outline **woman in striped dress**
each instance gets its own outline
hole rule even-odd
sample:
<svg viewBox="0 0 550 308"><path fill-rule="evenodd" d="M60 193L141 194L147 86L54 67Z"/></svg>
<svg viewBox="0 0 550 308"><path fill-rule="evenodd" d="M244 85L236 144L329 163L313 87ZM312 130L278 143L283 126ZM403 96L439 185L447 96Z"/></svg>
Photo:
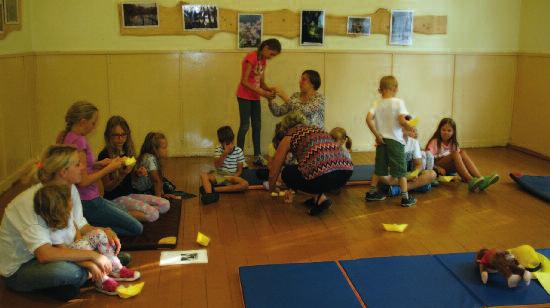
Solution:
<svg viewBox="0 0 550 308"><path fill-rule="evenodd" d="M306 120L302 114L294 112L286 116L280 124L286 135L279 144L269 171L269 186L273 191L279 173L287 187L307 193L316 195L316 197L307 200L306 204L311 207L309 214L314 216L320 214L332 205L332 200L328 199L325 193L343 187L349 179L353 171L352 161L347 157L341 148L328 133L317 127L305 125ZM298 165L282 167L288 152L291 152L298 161Z"/></svg>

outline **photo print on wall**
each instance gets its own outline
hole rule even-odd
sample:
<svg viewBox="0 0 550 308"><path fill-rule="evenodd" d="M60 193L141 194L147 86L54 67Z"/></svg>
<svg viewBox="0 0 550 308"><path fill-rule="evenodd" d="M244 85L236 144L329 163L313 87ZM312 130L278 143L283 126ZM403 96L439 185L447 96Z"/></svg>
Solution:
<svg viewBox="0 0 550 308"><path fill-rule="evenodd" d="M324 41L325 14L325 12L321 10L305 10L301 12L300 33L300 45L323 45Z"/></svg>
<svg viewBox="0 0 550 308"><path fill-rule="evenodd" d="M371 27L371 17L362 17L348 16L347 29L347 34L358 35L370 35Z"/></svg>
<svg viewBox="0 0 550 308"><path fill-rule="evenodd" d="M412 45L413 25L413 10L392 10L391 14L390 31L390 45L399 45L408 46Z"/></svg>
<svg viewBox="0 0 550 308"><path fill-rule="evenodd" d="M260 14L238 14L238 48L242 49L245 48L256 48L260 45L262 38L262 32L263 16Z"/></svg>
<svg viewBox="0 0 550 308"><path fill-rule="evenodd" d="M127 28L148 27L158 27L159 25L158 7L156 3L122 3L123 22L123 26Z"/></svg>
<svg viewBox="0 0 550 308"><path fill-rule="evenodd" d="M19 4L19 0L4 0L4 14L5 12L4 20L5 24L18 24L20 23Z"/></svg>
<svg viewBox="0 0 550 308"><path fill-rule="evenodd" d="M183 22L184 30L190 31L195 30L215 30L219 29L219 11L216 6L208 5L190 5L184 4L182 6Z"/></svg>

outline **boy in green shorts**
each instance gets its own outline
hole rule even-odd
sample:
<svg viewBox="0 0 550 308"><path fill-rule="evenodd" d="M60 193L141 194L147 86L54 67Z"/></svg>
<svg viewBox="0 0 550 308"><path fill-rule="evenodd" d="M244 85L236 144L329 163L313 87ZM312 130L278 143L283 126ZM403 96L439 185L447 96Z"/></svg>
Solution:
<svg viewBox="0 0 550 308"><path fill-rule="evenodd" d="M395 97L398 89L398 84L395 76L384 76L380 81L380 85L378 90L382 97L380 101L375 102L374 106L369 112L366 119L368 127L376 138L376 148L375 171L371 181L370 188L366 195L366 201L380 201L386 198L385 194L381 192L377 188L380 176L387 176L388 174L398 179L402 197L400 206L409 207L416 203L416 199L408 194L407 186L405 153L404 149L405 145L402 128L412 129L405 118L408 114L404 101Z"/></svg>

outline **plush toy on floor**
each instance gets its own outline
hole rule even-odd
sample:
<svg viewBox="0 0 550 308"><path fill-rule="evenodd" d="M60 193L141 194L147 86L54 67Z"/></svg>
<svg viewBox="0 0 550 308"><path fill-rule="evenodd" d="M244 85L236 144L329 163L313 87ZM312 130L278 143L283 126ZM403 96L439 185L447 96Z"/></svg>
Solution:
<svg viewBox="0 0 550 308"><path fill-rule="evenodd" d="M476 263L478 264L482 282L486 284L488 280L488 272L494 273L498 272L504 276L507 279L508 287L512 288L517 287L521 279L525 280L525 285L529 285L531 278L531 273L520 266L514 255L507 251L492 249L486 249L484 248L479 251L476 256Z"/></svg>

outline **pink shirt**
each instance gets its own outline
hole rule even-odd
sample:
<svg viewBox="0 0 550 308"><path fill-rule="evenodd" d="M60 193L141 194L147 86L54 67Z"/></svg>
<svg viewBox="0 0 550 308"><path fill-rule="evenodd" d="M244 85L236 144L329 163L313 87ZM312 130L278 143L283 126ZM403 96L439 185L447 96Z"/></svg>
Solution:
<svg viewBox="0 0 550 308"><path fill-rule="evenodd" d="M436 159L444 157L450 155L453 150L453 149L450 143L446 144L442 142L439 148L438 149L437 141L436 139L432 139L428 144L427 149L429 151L433 154ZM456 146L456 151L460 152L460 148Z"/></svg>
<svg viewBox="0 0 550 308"><path fill-rule="evenodd" d="M250 63L252 66L250 73L246 78L249 83L257 87L260 87L260 81L266 66L266 61L267 60L263 59L259 61L257 57L257 51L253 51L246 55L242 62L242 69L241 76L246 73L247 64ZM237 91L237 97L249 100L260 100L260 96L255 92L247 88L240 82Z"/></svg>
<svg viewBox="0 0 550 308"><path fill-rule="evenodd" d="M95 158L85 137L81 135L76 134L70 131L64 138L64 144L71 144L76 146L79 151L84 151L86 155L87 170L88 174L93 173L93 166L95 162ZM88 186L84 187L77 186L82 201L83 200L86 201L94 199L99 197L99 192L96 182Z"/></svg>

